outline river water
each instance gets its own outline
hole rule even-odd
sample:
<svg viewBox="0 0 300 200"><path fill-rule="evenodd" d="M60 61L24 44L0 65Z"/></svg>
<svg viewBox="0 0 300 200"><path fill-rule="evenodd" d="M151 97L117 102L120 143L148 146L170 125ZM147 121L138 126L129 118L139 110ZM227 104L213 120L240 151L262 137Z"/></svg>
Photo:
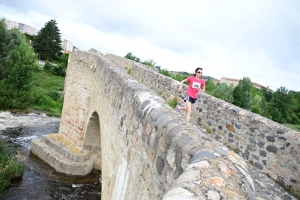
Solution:
<svg viewBox="0 0 300 200"><path fill-rule="evenodd" d="M28 200L32 199L37 200L49 200L47 199L64 200L74 199L79 200L96 200L101 199L101 181L99 173L93 173L84 177L69 176L55 172L51 167L30 152L30 145L32 139L40 137L45 134L50 133L58 133L60 118L54 117L49 117L43 114L36 114L32 113L26 114L13 114L9 112L0 112L0 131L5 140L17 151L18 157L24 161L25 165L25 172L21 178L13 180L12 184L4 195L0 197L0 200Z"/></svg>

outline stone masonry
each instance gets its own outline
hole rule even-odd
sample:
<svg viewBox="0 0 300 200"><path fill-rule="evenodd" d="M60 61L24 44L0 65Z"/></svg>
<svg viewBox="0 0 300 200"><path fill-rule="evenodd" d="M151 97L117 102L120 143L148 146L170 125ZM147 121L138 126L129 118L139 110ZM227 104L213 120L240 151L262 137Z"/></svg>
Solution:
<svg viewBox="0 0 300 200"><path fill-rule="evenodd" d="M192 114L194 124L200 125L212 131L212 135L219 140L225 145L241 152L244 157L260 170L269 176L281 183L287 187L292 187L296 190L300 191L300 133L290 129L278 123L224 101L204 93L200 93ZM187 88L184 84L183 92L179 94L177 90L179 86L179 82L175 80L158 73L149 67L112 54L108 54L105 56L115 63L127 69L131 69L131 75L166 99L169 100L173 98L177 98L180 104L184 104L183 100Z"/></svg>
<svg viewBox="0 0 300 200"><path fill-rule="evenodd" d="M70 54L65 85L65 98L59 133L46 135L45 138L33 140L31 150L50 165L64 174L85 175L93 168L102 170L102 199L238 199L256 199L264 197L258 195L255 181L250 174L249 166L244 159L222 144L224 143L240 149L244 155L263 171L266 170L275 177L279 176L290 185L297 188L299 184L299 171L289 167L299 166L299 158L290 159L288 153L299 153L299 134L283 128L274 122L263 126L265 119L204 94L199 96L194 117L204 126L210 126L213 132L219 136L221 142L201 131L195 124L185 122L180 114L171 109L163 97L169 98L173 96L181 100L183 93L178 95L177 90L179 83L139 64L110 54L104 56L96 51L87 52L76 51ZM81 164L87 164L82 168L71 168ZM265 135L257 131L268 130Z"/></svg>

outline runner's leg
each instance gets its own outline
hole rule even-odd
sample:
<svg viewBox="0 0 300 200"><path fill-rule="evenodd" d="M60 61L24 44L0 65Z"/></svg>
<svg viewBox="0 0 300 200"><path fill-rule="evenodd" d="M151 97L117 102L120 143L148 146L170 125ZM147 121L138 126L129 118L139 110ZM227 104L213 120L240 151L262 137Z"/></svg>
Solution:
<svg viewBox="0 0 300 200"><path fill-rule="evenodd" d="M190 103L187 99L186 104L186 118L189 123L190 118L192 105L191 102Z"/></svg>

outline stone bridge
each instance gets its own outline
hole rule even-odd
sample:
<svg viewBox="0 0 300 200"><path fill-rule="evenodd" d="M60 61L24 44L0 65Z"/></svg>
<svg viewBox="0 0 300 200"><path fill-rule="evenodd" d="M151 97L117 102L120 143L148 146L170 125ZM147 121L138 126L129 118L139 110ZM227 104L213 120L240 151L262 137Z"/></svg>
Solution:
<svg viewBox="0 0 300 200"><path fill-rule="evenodd" d="M143 65L121 57L110 54L104 55L96 50L92 49L88 52L76 51L70 54L65 84L64 103L59 132L46 135L41 138L33 140L31 146L31 151L42 159L59 172L67 174L84 176L90 173L92 169L102 170L102 199L181 199L237 199L264 199L258 195L257 190L261 190L253 179L259 178L249 174L249 168L254 167L259 171L278 181L287 187L300 190L299 152L300 142L300 134L272 121L242 109L206 94L201 93L194 109L191 123L187 123L182 113L177 113L168 105L167 101L176 98L181 104L184 93L178 94L177 90L179 82L158 73L154 70Z"/></svg>

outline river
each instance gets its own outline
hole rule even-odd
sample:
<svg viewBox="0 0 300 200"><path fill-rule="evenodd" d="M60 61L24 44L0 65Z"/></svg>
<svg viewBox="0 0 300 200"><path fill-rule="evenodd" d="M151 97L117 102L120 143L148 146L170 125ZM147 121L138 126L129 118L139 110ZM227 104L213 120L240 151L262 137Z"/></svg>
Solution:
<svg viewBox="0 0 300 200"><path fill-rule="evenodd" d="M14 180L4 195L0 197L0 200L28 200L32 199L37 200L46 200L50 199L61 200L67 200L72 199L81 200L96 200L101 199L101 181L99 173L92 173L84 177L69 176L55 172L51 167L30 152L30 145L32 139L40 137L45 134L50 133L57 133L59 128L60 118L54 117L49 117L44 114L37 114L33 113L25 114L15 114L8 112L0 112L0 131L5 139L17 152L18 157L24 161L25 166L25 170L22 177Z"/></svg>

